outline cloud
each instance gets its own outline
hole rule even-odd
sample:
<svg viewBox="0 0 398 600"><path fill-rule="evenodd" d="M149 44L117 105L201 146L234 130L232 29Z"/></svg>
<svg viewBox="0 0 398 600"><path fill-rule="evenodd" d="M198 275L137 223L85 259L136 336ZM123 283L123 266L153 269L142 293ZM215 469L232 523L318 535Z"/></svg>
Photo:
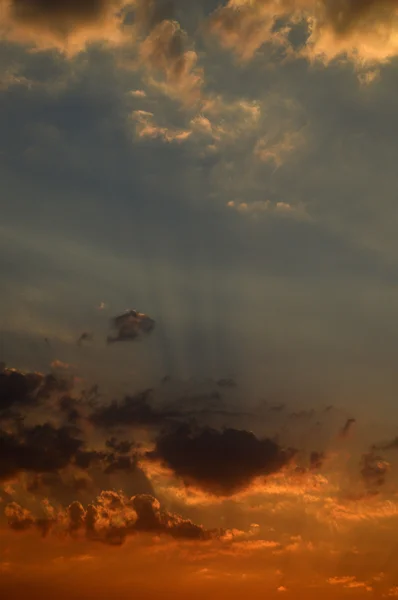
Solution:
<svg viewBox="0 0 398 600"><path fill-rule="evenodd" d="M256 477L268 475L279 471L289 463L295 454L294 450L281 448L277 443L269 439L259 439L251 432L243 430L227 429L220 431L210 428L194 430L188 425L183 425L171 432L162 434L157 438L155 450L147 455L150 459L159 461L174 472L176 476L181 478L187 486L195 486L213 494L223 496L230 496L248 486Z"/></svg>
<svg viewBox="0 0 398 600"><path fill-rule="evenodd" d="M312 451L310 455L310 469L315 470L317 470L321 468L326 458L326 454L324 452Z"/></svg>
<svg viewBox="0 0 398 600"><path fill-rule="evenodd" d="M108 336L107 341L110 343L125 341L130 341L140 339L142 335L147 335L151 333L155 326L155 321L148 316L135 310L130 310L125 313L117 317L112 320L112 326L116 333L113 335Z"/></svg>
<svg viewBox="0 0 398 600"><path fill-rule="evenodd" d="M286 56L305 56L310 60L318 59L328 62L339 56L347 56L357 63L370 62L383 62L398 54L398 43L395 35L398 24L398 10L395 0L371 0L361 1L341 0L336 2L309 0L289 0L282 2L275 0L229 0L226 4L215 11L209 21L209 30L219 38L223 46L234 51L243 60L250 60L265 43L284 50ZM302 40L300 48L294 47L290 35L291 31L301 27Z"/></svg>
<svg viewBox="0 0 398 600"><path fill-rule="evenodd" d="M105 429L121 426L163 426L173 418L180 416L179 412L174 410L160 409L155 408L151 403L152 390L146 390L132 396L127 396L120 402L113 401L111 404L99 407L89 417L90 421L96 425Z"/></svg>
<svg viewBox="0 0 398 600"><path fill-rule="evenodd" d="M152 19L150 23L151 29L149 33L140 44L139 51L141 60L150 74L148 81L150 85L171 97L190 105L194 104L200 100L204 74L202 69L197 66L198 56L194 49L187 49L187 36L177 21L163 18L158 13L156 20ZM157 79L160 74L161 79Z"/></svg>
<svg viewBox="0 0 398 600"><path fill-rule="evenodd" d="M362 581L358 581L355 576L336 576L328 579L327 582L331 585L335 586L340 585L348 589L363 589L370 593L374 589L368 584Z"/></svg>
<svg viewBox="0 0 398 600"><path fill-rule="evenodd" d="M131 117L134 124L137 137L143 139L149 138L150 139L160 139L166 142L182 142L188 139L191 135L191 131L184 129L175 129L168 127L160 126L155 122L153 113L141 110L137 110L132 113Z"/></svg>
<svg viewBox="0 0 398 600"><path fill-rule="evenodd" d="M114 437L112 437L112 438L106 441L106 447L121 454L127 454L131 451L134 446L134 443L129 441L119 441Z"/></svg>
<svg viewBox="0 0 398 600"><path fill-rule="evenodd" d="M304 221L309 221L310 217L302 205L295 206L286 202L280 201L273 203L269 200L260 200L249 202L241 202L232 200L227 202L227 208L236 211L242 215L257 217L260 215L272 215L276 217L287 217Z"/></svg>
<svg viewBox="0 0 398 600"><path fill-rule="evenodd" d="M93 339L93 334L88 332L83 332L80 336L77 341L77 343L80 347L83 343L84 342L91 342Z"/></svg>
<svg viewBox="0 0 398 600"><path fill-rule="evenodd" d="M130 498L121 493L110 491L103 491L97 498L96 502L84 508L80 502L74 501L64 510L55 511L48 503L43 505L48 515L39 518L34 516L32 512L13 502L8 504L5 508L5 514L9 526L16 531L25 531L35 526L45 534L52 530L59 533L68 533L73 536L84 533L87 538L93 541L114 545L122 545L128 536L139 533L152 533L169 535L176 539L199 540L207 540L221 536L222 530L208 530L176 514L161 510L159 501L150 495L137 495Z"/></svg>
<svg viewBox="0 0 398 600"><path fill-rule="evenodd" d="M0 479L7 480L22 471L27 471L40 473L57 471L67 466L79 457L84 445L83 441L75 437L74 431L67 427L55 427L48 423L27 428L20 426L18 432L10 433L4 430L0 430Z"/></svg>
<svg viewBox="0 0 398 600"><path fill-rule="evenodd" d="M372 450L385 450L383 451L390 450L394 450L398 449L398 437L395 438L389 442L382 444L376 445L376 444L372 446Z"/></svg>
<svg viewBox="0 0 398 600"><path fill-rule="evenodd" d="M1 32L11 40L35 45L40 48L48 48L55 47L72 54L81 50L90 42L101 40L109 42L119 42L122 38L122 17L120 10L127 2L120 0L60 0L56 2L45 0L0 0L0 9L2 16Z"/></svg>
<svg viewBox="0 0 398 600"><path fill-rule="evenodd" d="M32 372L23 372L16 369L12 369L4 368L0 373L0 418L3 412L15 408L19 409L24 408L29 409L39 405L44 400L54 394L68 392L72 384L68 380L49 374L45 376L40 373Z"/></svg>
<svg viewBox="0 0 398 600"><path fill-rule="evenodd" d="M354 418L348 418L346 422L342 428L338 436L342 439L346 439L350 434L353 428L356 423L356 419Z"/></svg>
<svg viewBox="0 0 398 600"><path fill-rule="evenodd" d="M35 403L37 399L39 389L42 385L44 377L38 373L23 373L13 369L4 369L0 374L0 412L13 407Z"/></svg>
<svg viewBox="0 0 398 600"><path fill-rule="evenodd" d="M287 156L292 152L297 150L304 142L304 134L300 131L289 131L283 133L280 137L280 139L270 139L267 137L263 137L258 140L254 149L254 155L259 161L267 163L273 163L276 167L280 167L284 162Z"/></svg>
<svg viewBox="0 0 398 600"><path fill-rule="evenodd" d="M372 452L362 455L361 468L361 475L367 487L372 491L376 491L385 484L386 476L390 469L390 464L381 457Z"/></svg>
<svg viewBox="0 0 398 600"><path fill-rule="evenodd" d="M56 370L60 370L62 371L70 369L71 365L65 362L55 359L50 365L52 369Z"/></svg>
<svg viewBox="0 0 398 600"><path fill-rule="evenodd" d="M5 508L5 515L8 521L8 525L13 529L17 531L23 531L29 529L34 523L34 519L30 512L17 504L17 503L13 502L8 504Z"/></svg>

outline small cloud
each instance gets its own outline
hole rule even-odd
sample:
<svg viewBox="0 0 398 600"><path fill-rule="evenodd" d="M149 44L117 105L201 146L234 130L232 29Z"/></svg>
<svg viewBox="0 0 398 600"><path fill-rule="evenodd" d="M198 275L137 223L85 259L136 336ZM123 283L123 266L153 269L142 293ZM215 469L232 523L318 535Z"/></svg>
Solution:
<svg viewBox="0 0 398 600"><path fill-rule="evenodd" d="M112 326L115 331L115 335L108 336L107 341L109 343L125 341L131 341L139 339L143 335L149 335L153 330L155 326L155 321L145 314L133 309L128 311L112 320Z"/></svg>
<svg viewBox="0 0 398 600"><path fill-rule="evenodd" d="M51 368L54 369L66 370L70 369L71 365L69 365L69 364L56 359L51 364Z"/></svg>
<svg viewBox="0 0 398 600"><path fill-rule="evenodd" d="M344 425L339 434L340 439L346 439L351 433L353 428L356 423L356 419L354 418L349 418Z"/></svg>
<svg viewBox="0 0 398 600"><path fill-rule="evenodd" d="M78 339L77 342L78 345L81 346L83 342L92 342L93 340L93 334L92 334L88 332L83 332Z"/></svg>
<svg viewBox="0 0 398 600"><path fill-rule="evenodd" d="M314 451L310 453L310 469L313 470L318 470L322 467L325 460L326 456L324 452L320 452Z"/></svg>
<svg viewBox="0 0 398 600"><path fill-rule="evenodd" d="M396 586L391 588L390 588L387 593L387 596L390 597L398 597L398 586Z"/></svg>
<svg viewBox="0 0 398 600"><path fill-rule="evenodd" d="M370 490L376 490L385 484L386 476L390 469L390 464L381 457L372 452L363 455L361 463L361 475L365 483Z"/></svg>
<svg viewBox="0 0 398 600"><path fill-rule="evenodd" d="M254 156L262 162L273 163L278 168L283 164L288 154L289 154L298 148L304 142L303 133L300 131L293 131L291 132L286 132L277 140L272 140L265 137L261 138L257 143L254 150Z"/></svg>
<svg viewBox="0 0 398 600"><path fill-rule="evenodd" d="M143 90L131 90L129 93L129 95L137 98L145 98L147 95L145 91Z"/></svg>
<svg viewBox="0 0 398 600"><path fill-rule="evenodd" d="M302 205L294 206L286 202L278 201L280 202L273 203L269 200L263 200L248 202L233 201L227 201L227 207L236 211L244 215L252 216L256 217L262 214L268 214L283 217L285 216L295 218L301 220L311 220L305 209Z"/></svg>
<svg viewBox="0 0 398 600"><path fill-rule="evenodd" d="M135 131L137 136L142 139L148 138L151 139L160 139L168 143L175 142L182 142L188 139L192 133L190 130L178 129L174 129L165 126L163 127L156 124L153 113L141 110L137 110L132 112L132 119L135 124Z"/></svg>

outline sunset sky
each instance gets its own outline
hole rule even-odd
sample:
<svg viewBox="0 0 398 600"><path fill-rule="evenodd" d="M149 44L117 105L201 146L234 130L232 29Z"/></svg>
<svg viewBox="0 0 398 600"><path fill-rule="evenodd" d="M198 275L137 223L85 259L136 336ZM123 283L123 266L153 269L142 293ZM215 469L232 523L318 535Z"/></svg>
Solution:
<svg viewBox="0 0 398 600"><path fill-rule="evenodd" d="M398 159L398 0L0 0L0 598L114 600L284 598L292 600L398 598Z"/></svg>

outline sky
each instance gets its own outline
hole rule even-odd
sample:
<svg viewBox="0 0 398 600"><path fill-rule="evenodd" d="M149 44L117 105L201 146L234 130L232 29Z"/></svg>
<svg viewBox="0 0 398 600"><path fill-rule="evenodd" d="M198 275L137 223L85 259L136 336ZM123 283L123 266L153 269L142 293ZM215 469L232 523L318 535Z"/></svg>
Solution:
<svg viewBox="0 0 398 600"><path fill-rule="evenodd" d="M0 0L0 563L0 593L20 599L51 597L85 599L229 598L356 599L398 597L396 528L398 524L398 411L397 407L398 287L396 102L398 65L398 1L389 0Z"/></svg>

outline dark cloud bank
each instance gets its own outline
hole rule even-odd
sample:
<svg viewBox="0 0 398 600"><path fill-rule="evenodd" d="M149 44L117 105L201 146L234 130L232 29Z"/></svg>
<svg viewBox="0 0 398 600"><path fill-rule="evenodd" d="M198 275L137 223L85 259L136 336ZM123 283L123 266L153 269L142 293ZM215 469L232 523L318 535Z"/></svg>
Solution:
<svg viewBox="0 0 398 600"><path fill-rule="evenodd" d="M103 402L96 386L87 391L74 389L72 380L65 380L58 376L21 372L3 367L0 373L0 485L18 481L23 485L24 496L35 500L35 509L23 507L15 496L4 487L2 492L6 517L10 527L17 531L34 528L45 534L51 531L86 536L91 540L120 545L128 536L140 532L155 532L186 539L209 539L222 533L206 530L188 520L161 509L157 499L141 490L151 491L150 466L157 461L186 486L202 490L211 495L228 498L248 488L256 478L263 478L293 468L299 473L321 470L328 455L322 450L302 451L282 444L277 437L259 436L247 429L228 426L217 428L205 422L214 413L222 413L228 423L228 402L224 407L220 387L226 393L236 386L232 380L220 380L213 383L215 392L194 396L194 411L189 398L182 396L171 402L159 402L155 390L148 390L107 404ZM375 494L385 483L390 466L373 448L362 456L359 473L367 490ZM137 485L132 495L108 491L113 481L120 481L120 486ZM292 413L275 413L271 404L261 418L281 418L290 423ZM340 433L349 431L354 421L349 418ZM296 467L304 455L306 467ZM37 510L37 501L39 497L46 499ZM139 440L144 431L146 442L143 446ZM201 410L201 404L210 400L206 410ZM303 421L312 421L312 414ZM164 394L164 384L158 387ZM295 427L301 424L294 418Z"/></svg>

